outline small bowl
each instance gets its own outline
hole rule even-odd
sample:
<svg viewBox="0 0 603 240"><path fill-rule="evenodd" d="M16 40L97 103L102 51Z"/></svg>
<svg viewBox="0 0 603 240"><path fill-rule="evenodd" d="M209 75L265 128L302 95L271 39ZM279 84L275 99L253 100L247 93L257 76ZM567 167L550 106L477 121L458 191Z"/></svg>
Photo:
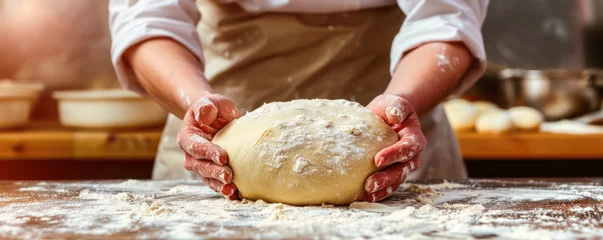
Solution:
<svg viewBox="0 0 603 240"><path fill-rule="evenodd" d="M83 128L137 128L158 126L164 123L167 117L167 112L152 100L141 96L133 92L119 89L112 90L95 90L73 91L57 91L53 93L53 97L58 100L59 108L59 116L62 125L70 127Z"/></svg>
<svg viewBox="0 0 603 240"><path fill-rule="evenodd" d="M30 116L33 109L34 105L43 89L44 89L43 85L35 83L19 83L9 80L0 80L0 111L5 114L0 115L0 128L4 129L21 127L27 125L30 121Z"/></svg>

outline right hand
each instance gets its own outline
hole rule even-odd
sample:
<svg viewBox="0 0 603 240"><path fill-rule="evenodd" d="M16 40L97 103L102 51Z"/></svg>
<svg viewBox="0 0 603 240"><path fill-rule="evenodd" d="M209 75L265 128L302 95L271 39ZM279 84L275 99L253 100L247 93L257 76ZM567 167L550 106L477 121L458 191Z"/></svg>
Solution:
<svg viewBox="0 0 603 240"><path fill-rule="evenodd" d="M217 94L211 94L199 99L193 103L183 118L183 124L177 136L178 144L184 151L185 155L184 166L187 170L197 173L205 182L210 188L220 193L230 200L238 199L237 189L233 182L232 184L233 173L232 169L226 165L228 161L228 157L226 151L211 141L215 134L227 124L241 116L240 112L232 102L224 96Z"/></svg>

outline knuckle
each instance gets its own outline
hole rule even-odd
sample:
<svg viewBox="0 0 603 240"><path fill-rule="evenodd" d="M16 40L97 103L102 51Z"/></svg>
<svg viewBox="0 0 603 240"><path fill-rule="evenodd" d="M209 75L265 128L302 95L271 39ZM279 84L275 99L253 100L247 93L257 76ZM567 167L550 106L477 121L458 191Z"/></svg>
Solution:
<svg viewBox="0 0 603 240"><path fill-rule="evenodd" d="M179 147L180 145L181 149L184 145L184 143L186 138L185 135L186 135L182 130L180 131L179 131L176 137L177 143Z"/></svg>
<svg viewBox="0 0 603 240"><path fill-rule="evenodd" d="M216 190L214 185L212 181L211 180L207 178L203 178L205 184L213 190Z"/></svg>
<svg viewBox="0 0 603 240"><path fill-rule="evenodd" d="M185 156L184 163L184 165L185 169L190 170L194 170L196 160L187 156Z"/></svg>

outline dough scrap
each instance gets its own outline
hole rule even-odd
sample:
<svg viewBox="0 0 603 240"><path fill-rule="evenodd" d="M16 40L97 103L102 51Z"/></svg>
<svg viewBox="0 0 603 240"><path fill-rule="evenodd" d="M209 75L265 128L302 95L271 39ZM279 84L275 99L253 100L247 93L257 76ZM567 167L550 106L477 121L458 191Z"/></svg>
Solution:
<svg viewBox="0 0 603 240"><path fill-rule="evenodd" d="M234 173L233 181L243 198L254 200L262 199L268 202L277 202L295 205L307 205L330 204L339 205L348 204L361 198L364 193L364 182L367 177L378 170L373 161L375 155L381 150L392 145L398 141L398 136L383 120L369 110L356 103L344 100L333 100L315 99L313 100L296 100L288 102L277 102L266 104L227 125L214 137L213 142L225 149L229 156L229 164Z"/></svg>
<svg viewBox="0 0 603 240"><path fill-rule="evenodd" d="M512 122L515 127L524 131L531 131L538 130L540 126L544 120L544 116L537 110L533 108L524 106L517 107L509 108L508 112Z"/></svg>
<svg viewBox="0 0 603 240"><path fill-rule="evenodd" d="M487 112L496 110L500 110L500 108L495 104L491 102L487 101L475 101L471 103L475 106L479 116Z"/></svg>
<svg viewBox="0 0 603 240"><path fill-rule="evenodd" d="M478 117L478 112L477 108L468 101L463 99L453 99L444 103L444 109L449 122L453 129L458 132L465 131L469 131L474 129L477 117Z"/></svg>
<svg viewBox="0 0 603 240"><path fill-rule="evenodd" d="M509 132L513 130L514 126L509 115L506 111L500 110L498 111L490 111L483 114L478 118L476 124L476 128L477 132L482 133L501 134Z"/></svg>

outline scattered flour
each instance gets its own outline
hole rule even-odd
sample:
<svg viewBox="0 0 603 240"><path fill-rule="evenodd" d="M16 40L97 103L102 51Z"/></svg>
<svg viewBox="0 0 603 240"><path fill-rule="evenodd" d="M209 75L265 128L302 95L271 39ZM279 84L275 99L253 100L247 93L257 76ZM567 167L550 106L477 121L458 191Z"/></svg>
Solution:
<svg viewBox="0 0 603 240"><path fill-rule="evenodd" d="M296 207L282 204L269 204L261 200L228 201L196 181L127 181L119 183L48 183L48 188L62 188L74 193L71 197L63 198L48 197L40 202L23 201L11 204L0 203L0 238L48 238L54 234L67 234L89 238L110 237L114 234L132 233L125 238L153 239L230 238L301 238L305 237L339 239L363 239L367 238L386 239L424 239L431 238L464 239L492 237L510 239L603 238L603 234L600 229L603 224L602 215L603 186L570 184L553 186L546 189L523 188L473 187L474 184L488 185L488 181L463 184L448 182L436 184L405 184L389 199L381 203L357 202L347 207L321 206ZM549 208L545 205L537 204L533 207L513 207L509 199L532 202L567 200L579 200L584 202L565 209ZM418 201L404 201L414 197L429 199L430 205ZM0 194L1 199L14 198ZM130 191L122 191L125 184ZM35 188L30 194L38 193ZM592 200L595 204L585 204ZM149 193L148 188L156 189Z"/></svg>
<svg viewBox="0 0 603 240"><path fill-rule="evenodd" d="M437 66L441 72L446 72L452 70L454 70L456 66L460 61L461 60L457 57L452 57L452 61L451 59L446 53L446 46L435 46L438 48L438 52L435 56L437 61Z"/></svg>
<svg viewBox="0 0 603 240"><path fill-rule="evenodd" d="M48 189L44 187L38 186L34 186L32 187L20 188L19 191L48 191Z"/></svg>
<svg viewBox="0 0 603 240"><path fill-rule="evenodd" d="M155 200L152 204L142 203L140 207L140 212L144 215L149 215L153 216L154 215L158 215L173 212L170 208L163 205L159 202Z"/></svg>
<svg viewBox="0 0 603 240"><path fill-rule="evenodd" d="M303 158L298 158L297 160L296 158L293 168L293 172L297 173L301 173L303 172L305 167L309 164L307 160Z"/></svg>
<svg viewBox="0 0 603 240"><path fill-rule="evenodd" d="M131 202L135 200L136 196L128 192L121 192L123 193L119 193L113 196L112 198L114 201L127 202Z"/></svg>
<svg viewBox="0 0 603 240"><path fill-rule="evenodd" d="M137 186L142 184L141 181L133 179L129 179L129 180L124 181L120 183L119 184L119 185L128 186Z"/></svg>
<svg viewBox="0 0 603 240"><path fill-rule="evenodd" d="M19 191L38 192L54 192L63 193L67 192L67 190L59 188L56 188L50 189L46 187L45 188L43 183L41 186L39 183L38 186L27 187L23 188L19 188Z"/></svg>
<svg viewBox="0 0 603 240"><path fill-rule="evenodd" d="M192 103L190 98L188 94L183 90L185 89L179 89L178 92L178 98L179 96L181 103L182 101L182 105L188 108Z"/></svg>
<svg viewBox="0 0 603 240"><path fill-rule="evenodd" d="M540 125L540 131L545 132L567 134L603 134L603 127L599 126L591 125L583 123L576 121L564 120L554 122L545 122Z"/></svg>

